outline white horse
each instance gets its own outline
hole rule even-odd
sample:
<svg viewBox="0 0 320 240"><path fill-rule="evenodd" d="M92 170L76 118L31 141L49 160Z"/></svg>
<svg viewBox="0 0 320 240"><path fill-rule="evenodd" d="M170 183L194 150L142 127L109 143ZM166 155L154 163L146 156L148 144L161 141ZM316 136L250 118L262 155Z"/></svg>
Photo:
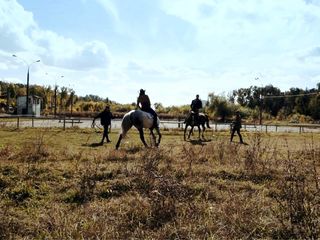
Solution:
<svg viewBox="0 0 320 240"><path fill-rule="evenodd" d="M119 138L116 145L116 149L118 149L121 141L125 136L132 126L134 126L138 129L140 136L141 141L143 142L144 146L148 146L146 142L145 143L143 128L149 129L154 142L156 146L159 146L161 138L159 127L160 121L158 117L157 120L156 127L154 127L153 122L153 118L152 114L146 112L141 110L131 110L131 111L125 114L122 120L121 125L121 132L119 136ZM156 142L156 138L153 132L153 129L156 129L157 133L159 137L158 142Z"/></svg>

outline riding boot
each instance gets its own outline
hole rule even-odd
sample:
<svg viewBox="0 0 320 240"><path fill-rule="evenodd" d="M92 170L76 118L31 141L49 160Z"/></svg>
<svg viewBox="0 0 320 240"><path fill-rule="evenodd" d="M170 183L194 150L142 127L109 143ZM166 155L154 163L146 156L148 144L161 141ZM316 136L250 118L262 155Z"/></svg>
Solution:
<svg viewBox="0 0 320 240"><path fill-rule="evenodd" d="M235 130L233 128L231 131L231 135L230 142L234 141L233 140L234 134L235 134Z"/></svg>

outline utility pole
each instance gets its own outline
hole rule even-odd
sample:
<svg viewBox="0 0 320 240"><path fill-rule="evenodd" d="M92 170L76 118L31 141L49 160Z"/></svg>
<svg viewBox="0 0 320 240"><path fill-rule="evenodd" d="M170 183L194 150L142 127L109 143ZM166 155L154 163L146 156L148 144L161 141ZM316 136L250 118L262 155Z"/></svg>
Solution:
<svg viewBox="0 0 320 240"><path fill-rule="evenodd" d="M262 103L263 99L261 94L260 93L259 100L260 104L259 109L259 124L262 125ZM262 89L261 90L262 92Z"/></svg>
<svg viewBox="0 0 320 240"><path fill-rule="evenodd" d="M57 93L58 87L59 86L55 85L54 92L54 116L56 119L57 107Z"/></svg>
<svg viewBox="0 0 320 240"><path fill-rule="evenodd" d="M263 94L262 96L263 87L261 81L259 77L257 77L254 79L260 81L261 85L261 87L259 97L259 125L262 125L262 115L263 99Z"/></svg>
<svg viewBox="0 0 320 240"><path fill-rule="evenodd" d="M8 86L7 89L7 108L9 112L10 95L10 90Z"/></svg>
<svg viewBox="0 0 320 240"><path fill-rule="evenodd" d="M73 110L73 103L74 91L72 90L70 94L71 106L71 116L72 118Z"/></svg>
<svg viewBox="0 0 320 240"><path fill-rule="evenodd" d="M37 63L41 61L39 60L35 61L28 64L23 58L16 56L18 55L13 54L12 56L20 59L27 65L27 79L26 96L26 105L25 114L28 114L29 104L29 77L30 67L33 63Z"/></svg>
<svg viewBox="0 0 320 240"><path fill-rule="evenodd" d="M54 116L56 119L57 113L57 97L58 89L57 80L59 76L56 76L55 78L54 93L54 105L53 103L54 107ZM60 78L64 78L63 74L62 76L61 74ZM49 75L49 73L47 72L44 74ZM52 104L51 105L52 107Z"/></svg>

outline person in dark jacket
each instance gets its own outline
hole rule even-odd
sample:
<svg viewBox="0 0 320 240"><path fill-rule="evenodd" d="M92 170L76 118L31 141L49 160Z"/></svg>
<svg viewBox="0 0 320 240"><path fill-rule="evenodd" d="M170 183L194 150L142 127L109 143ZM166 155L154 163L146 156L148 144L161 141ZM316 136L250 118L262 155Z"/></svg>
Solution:
<svg viewBox="0 0 320 240"><path fill-rule="evenodd" d="M92 125L94 125L96 119L99 118L100 118L100 122L104 129L103 134L102 141L101 139L100 145L103 145L105 137L107 141L107 143L109 143L111 142L108 135L109 126L111 125L111 119L115 118L114 117L111 112L109 106L106 106L104 110L104 111L101 112L95 117L93 119Z"/></svg>
<svg viewBox="0 0 320 240"><path fill-rule="evenodd" d="M197 94L195 99L193 100L192 101L190 106L191 108L192 113L194 117L194 121L197 122L198 122L199 115L199 111L202 107L202 102L199 98L199 95Z"/></svg>
<svg viewBox="0 0 320 240"><path fill-rule="evenodd" d="M153 127L155 128L157 125L157 114L151 107L151 103L149 98L148 95L145 94L145 90L141 89L139 95L137 99L137 107L141 109L141 110L149 113L152 114L153 118Z"/></svg>
<svg viewBox="0 0 320 240"><path fill-rule="evenodd" d="M240 139L240 143L243 144L244 144L240 131L241 127L242 127L241 124L241 116L239 111L236 111L236 113L234 121L233 120L231 127L232 125L231 130L231 137L230 142L232 142L235 132L237 132L238 135Z"/></svg>

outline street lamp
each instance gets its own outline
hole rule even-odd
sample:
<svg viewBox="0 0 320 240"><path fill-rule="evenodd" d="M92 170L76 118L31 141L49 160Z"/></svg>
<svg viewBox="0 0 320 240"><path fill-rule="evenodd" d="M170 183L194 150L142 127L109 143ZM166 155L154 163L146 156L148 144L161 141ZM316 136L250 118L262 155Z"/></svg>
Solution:
<svg viewBox="0 0 320 240"><path fill-rule="evenodd" d="M29 100L29 76L30 66L34 63L40 62L40 60L37 60L28 64L23 58L16 56L18 55L13 54L12 56L17 58L21 60L26 64L28 68L27 69L27 83L26 96L27 94L26 99L26 114L28 114Z"/></svg>

